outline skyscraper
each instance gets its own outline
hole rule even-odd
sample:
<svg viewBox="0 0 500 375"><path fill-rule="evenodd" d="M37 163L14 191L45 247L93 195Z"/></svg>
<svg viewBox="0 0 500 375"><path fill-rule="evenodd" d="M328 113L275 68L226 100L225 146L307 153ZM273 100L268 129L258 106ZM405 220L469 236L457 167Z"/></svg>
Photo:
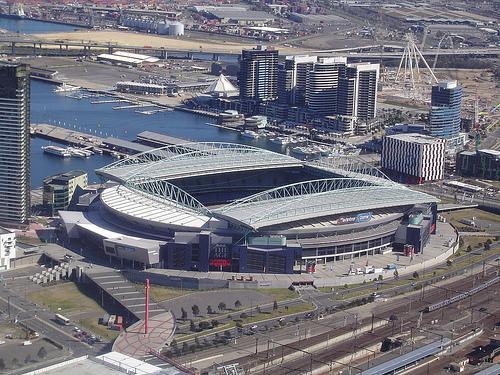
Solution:
<svg viewBox="0 0 500 375"><path fill-rule="evenodd" d="M30 81L30 73L29 66L22 64L0 64L0 222L7 224L18 225L27 224L30 216Z"/></svg>
<svg viewBox="0 0 500 375"><path fill-rule="evenodd" d="M242 51L240 62L240 72L238 78L240 89L240 99L253 101L258 103L277 99L277 79L278 57L278 50L267 48L264 46L257 46L257 48Z"/></svg>
<svg viewBox="0 0 500 375"><path fill-rule="evenodd" d="M461 116L462 88L455 79L455 81L447 81L441 82L432 87L431 105L429 125L429 129L432 136L450 139L459 136Z"/></svg>
<svg viewBox="0 0 500 375"><path fill-rule="evenodd" d="M313 69L314 64L317 60L317 56L301 55L295 56L286 56L284 63L278 68L278 95L280 99L280 102L289 104L295 106L303 107L305 103L307 76L309 71Z"/></svg>
<svg viewBox="0 0 500 375"><path fill-rule="evenodd" d="M307 72L306 101L308 109L316 116L326 116L338 113L338 99L339 77L343 75L345 70L347 59L346 57L331 57L327 58L320 58L314 64L312 69Z"/></svg>
<svg viewBox="0 0 500 375"><path fill-rule="evenodd" d="M346 116L352 116L356 117L358 121L366 122L376 117L377 92L377 88L380 68L379 64L361 63L347 65L345 75L339 79L338 106L338 114Z"/></svg>

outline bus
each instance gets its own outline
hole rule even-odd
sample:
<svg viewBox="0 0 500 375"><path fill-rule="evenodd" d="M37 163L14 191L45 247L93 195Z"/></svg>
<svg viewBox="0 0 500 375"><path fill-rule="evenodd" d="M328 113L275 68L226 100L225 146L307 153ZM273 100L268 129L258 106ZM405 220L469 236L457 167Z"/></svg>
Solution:
<svg viewBox="0 0 500 375"><path fill-rule="evenodd" d="M68 325L70 324L70 320L67 318L59 314L56 314L55 316L55 320L59 323L63 325Z"/></svg>

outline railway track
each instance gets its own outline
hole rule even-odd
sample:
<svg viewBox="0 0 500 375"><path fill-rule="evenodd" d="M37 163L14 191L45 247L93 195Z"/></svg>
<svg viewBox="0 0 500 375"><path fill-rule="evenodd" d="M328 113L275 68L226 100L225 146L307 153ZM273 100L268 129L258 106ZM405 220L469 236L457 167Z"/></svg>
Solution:
<svg viewBox="0 0 500 375"><path fill-rule="evenodd" d="M263 335L262 339L268 341L268 349L257 353L251 353L238 359L238 363L249 373L262 374L268 373L277 374L303 374L317 367L332 363L350 353L368 346L380 343L384 337L391 335L398 331L416 329L419 319L424 324L445 318L442 310L437 310L421 314L430 305L437 303L445 298L447 291L465 292L478 275L473 275L449 284L445 287L433 288L425 292L424 299L420 299L423 295L414 295L409 298L409 303L405 301L389 308L376 309L372 319L361 319L355 324L350 324L340 328L331 329L313 337L295 342L287 345L282 345L273 341L271 337ZM387 325L376 329L371 333L364 333L351 340L347 340L338 345L333 345L327 349L309 353L308 349L333 338L351 332L357 327L369 325L373 322L387 321ZM482 296L479 301L467 306L466 308L479 309L485 300L490 298L486 289L477 293ZM451 320L455 315L458 317L463 316L463 310L458 310L448 306L446 319ZM301 359L287 361L287 357L291 357L301 352ZM267 364L279 360L280 364L273 367ZM492 277L488 277L483 280L488 281Z"/></svg>

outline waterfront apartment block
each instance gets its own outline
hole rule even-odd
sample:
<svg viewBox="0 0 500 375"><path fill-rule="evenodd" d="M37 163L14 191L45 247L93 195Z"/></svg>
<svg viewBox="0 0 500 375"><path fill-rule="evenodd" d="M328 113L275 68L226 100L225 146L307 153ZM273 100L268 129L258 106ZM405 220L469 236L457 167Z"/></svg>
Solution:
<svg viewBox="0 0 500 375"><path fill-rule="evenodd" d="M246 101L252 101L256 103L277 100L277 84L278 50L272 49L265 46L259 46L253 49L247 49L242 51L240 63L240 72L238 77L238 81L240 89L240 99Z"/></svg>
<svg viewBox="0 0 500 375"><path fill-rule="evenodd" d="M50 210L50 214L53 216L60 210L65 210L69 207L77 188L86 189L88 184L87 172L78 170L63 173L45 178L43 182L43 204Z"/></svg>
<svg viewBox="0 0 500 375"><path fill-rule="evenodd" d="M30 71L29 66L22 64L1 63L0 68L0 202L0 222L6 225L27 225L30 214L30 91Z"/></svg>
<svg viewBox="0 0 500 375"><path fill-rule="evenodd" d="M401 182L408 183L422 183L426 181L432 181L444 179L444 171L445 149L446 141L442 139L415 133L385 136L383 140L381 162L382 168L393 177Z"/></svg>

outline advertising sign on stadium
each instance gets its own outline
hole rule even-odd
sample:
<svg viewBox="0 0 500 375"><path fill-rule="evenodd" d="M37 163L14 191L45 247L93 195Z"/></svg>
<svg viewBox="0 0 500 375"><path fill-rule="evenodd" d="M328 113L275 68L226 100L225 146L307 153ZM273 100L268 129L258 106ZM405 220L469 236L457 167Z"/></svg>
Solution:
<svg viewBox="0 0 500 375"><path fill-rule="evenodd" d="M366 222L370 221L372 217L372 212L367 212L365 213L360 213L354 216L348 217L341 217L334 221L334 224L339 224L337 225L346 224L357 223Z"/></svg>
<svg viewBox="0 0 500 375"><path fill-rule="evenodd" d="M209 261L210 266L217 267L223 267L230 266L231 264L231 260L229 259L213 259Z"/></svg>

